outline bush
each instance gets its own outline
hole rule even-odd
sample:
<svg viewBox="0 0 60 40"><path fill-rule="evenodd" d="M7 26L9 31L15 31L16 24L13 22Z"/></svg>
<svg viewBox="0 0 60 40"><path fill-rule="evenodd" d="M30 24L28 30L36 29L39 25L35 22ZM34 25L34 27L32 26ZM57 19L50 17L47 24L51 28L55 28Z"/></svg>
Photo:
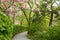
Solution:
<svg viewBox="0 0 60 40"><path fill-rule="evenodd" d="M57 25L53 26L53 27L49 29L48 33L49 35L49 39L52 40L60 40L60 35L59 37L60 33L60 25Z"/></svg>
<svg viewBox="0 0 60 40"><path fill-rule="evenodd" d="M0 11L0 40L11 40L12 39L13 31L13 26L11 21L9 17L4 14L4 13Z"/></svg>
<svg viewBox="0 0 60 40"><path fill-rule="evenodd" d="M56 25L58 26L50 27L49 26L48 30L41 32L40 31L33 33L35 34L29 37L33 40L60 40L60 25Z"/></svg>
<svg viewBox="0 0 60 40"><path fill-rule="evenodd" d="M27 27L22 26L18 25L14 25L14 34L12 35L15 35L21 32L26 31L26 29Z"/></svg>
<svg viewBox="0 0 60 40"><path fill-rule="evenodd" d="M49 24L49 20L48 16L42 16L38 18L38 21L37 18L33 19L32 24L31 22L30 27L28 32L30 32L27 34L31 35L34 35L35 32L40 31L42 32L43 31L47 30L49 25L47 24Z"/></svg>

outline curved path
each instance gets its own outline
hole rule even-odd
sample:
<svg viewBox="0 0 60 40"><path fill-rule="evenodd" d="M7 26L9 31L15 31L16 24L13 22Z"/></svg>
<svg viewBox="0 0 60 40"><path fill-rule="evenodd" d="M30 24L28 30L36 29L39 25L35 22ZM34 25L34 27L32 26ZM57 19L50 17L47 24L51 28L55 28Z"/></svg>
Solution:
<svg viewBox="0 0 60 40"><path fill-rule="evenodd" d="M11 40L30 40L25 36L27 36L27 32L25 32L15 35L13 39Z"/></svg>

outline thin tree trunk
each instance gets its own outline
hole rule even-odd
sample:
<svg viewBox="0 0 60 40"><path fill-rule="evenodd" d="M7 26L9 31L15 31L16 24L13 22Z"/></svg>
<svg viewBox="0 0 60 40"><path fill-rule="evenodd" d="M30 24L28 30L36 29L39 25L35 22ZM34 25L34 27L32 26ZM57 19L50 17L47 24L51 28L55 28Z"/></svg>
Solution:
<svg viewBox="0 0 60 40"><path fill-rule="evenodd" d="M49 26L51 26L53 21L53 11L51 14Z"/></svg>
<svg viewBox="0 0 60 40"><path fill-rule="evenodd" d="M28 33L29 35L30 25L31 17L31 13L32 11L31 10L32 8L29 2L28 3L28 4L30 8L29 18L28 27L29 25L28 29Z"/></svg>
<svg viewBox="0 0 60 40"><path fill-rule="evenodd" d="M53 16L54 13L53 12L53 5L52 7L53 3L52 5L52 0L51 1L51 14L49 26L52 26L53 18L54 14Z"/></svg>

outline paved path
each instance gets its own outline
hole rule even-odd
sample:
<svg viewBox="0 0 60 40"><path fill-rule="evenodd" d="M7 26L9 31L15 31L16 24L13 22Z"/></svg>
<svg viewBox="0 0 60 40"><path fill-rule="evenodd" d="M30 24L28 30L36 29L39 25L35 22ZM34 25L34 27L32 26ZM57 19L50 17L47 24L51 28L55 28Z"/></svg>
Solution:
<svg viewBox="0 0 60 40"><path fill-rule="evenodd" d="M15 35L13 39L11 40L30 40L25 36L27 36L27 32L25 32Z"/></svg>

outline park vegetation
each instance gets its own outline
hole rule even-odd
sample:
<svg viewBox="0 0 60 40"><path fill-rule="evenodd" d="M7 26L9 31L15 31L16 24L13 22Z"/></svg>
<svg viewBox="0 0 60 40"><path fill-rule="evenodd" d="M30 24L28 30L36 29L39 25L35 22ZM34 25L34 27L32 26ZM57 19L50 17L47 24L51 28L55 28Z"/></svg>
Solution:
<svg viewBox="0 0 60 40"><path fill-rule="evenodd" d="M27 37L31 39L32 40L60 40L60 35L59 37L60 33L60 0L1 0L0 3L0 40L12 40L13 36L19 33L24 31L28 31L28 33Z"/></svg>

